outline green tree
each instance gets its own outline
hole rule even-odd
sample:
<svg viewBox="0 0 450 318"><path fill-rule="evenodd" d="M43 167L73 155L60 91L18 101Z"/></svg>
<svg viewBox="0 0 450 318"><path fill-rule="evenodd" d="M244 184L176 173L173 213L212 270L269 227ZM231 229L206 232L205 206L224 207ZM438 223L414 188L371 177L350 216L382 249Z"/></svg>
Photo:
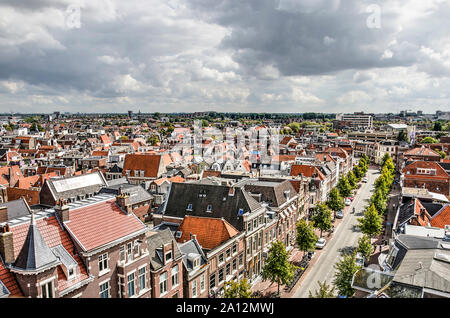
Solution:
<svg viewBox="0 0 450 318"><path fill-rule="evenodd" d="M292 122L294 123L290 123L288 126L294 133L298 133L300 129L300 124L296 122Z"/></svg>
<svg viewBox="0 0 450 318"><path fill-rule="evenodd" d="M426 144L435 144L440 142L438 140L434 138L429 136L430 137L426 137L421 140L421 143Z"/></svg>
<svg viewBox="0 0 450 318"><path fill-rule="evenodd" d="M373 237L381 233L382 227L382 218L379 214L374 205L373 203L366 211L364 214L363 218L358 218L359 227L361 228L361 232L368 235L368 236Z"/></svg>
<svg viewBox="0 0 450 318"><path fill-rule="evenodd" d="M334 187L330 192L328 200L326 203L329 208L333 211L337 211L342 210L345 206L344 199L340 194L339 189L336 187Z"/></svg>
<svg viewBox="0 0 450 318"><path fill-rule="evenodd" d="M354 288L351 285L352 280L354 275L361 267L355 264L356 258L356 253L354 252L351 254L345 255L335 266L336 269L335 278L333 282L339 293L339 295L350 297L353 297L355 292Z"/></svg>
<svg viewBox="0 0 450 318"><path fill-rule="evenodd" d="M352 189L354 189L356 186L358 181L353 171L351 170L347 175L347 179Z"/></svg>
<svg viewBox="0 0 450 318"><path fill-rule="evenodd" d="M366 261L369 261L370 257L372 254L374 250L374 247L372 246L370 237L367 235L363 235L362 237L358 239L358 243L357 252L362 253L360 254L364 257Z"/></svg>
<svg viewBox="0 0 450 318"><path fill-rule="evenodd" d="M280 284L286 284L290 282L293 278L295 271L298 268L289 262L289 253L286 249L285 245L280 241L272 243L272 244L269 250L269 254L262 271L262 277L263 281L269 280L273 283L277 283L278 287L278 296L280 293Z"/></svg>
<svg viewBox="0 0 450 318"><path fill-rule="evenodd" d="M434 124L433 129L433 131L442 131L443 127L441 122L440 121L436 121Z"/></svg>
<svg viewBox="0 0 450 318"><path fill-rule="evenodd" d="M441 150L437 150L437 153L439 153L441 157L441 159L445 159L446 157L446 153L445 152Z"/></svg>
<svg viewBox="0 0 450 318"><path fill-rule="evenodd" d="M327 231L331 230L332 226L332 213L331 211L325 203L319 203L316 207L314 213L312 217L313 226L321 231L320 232L320 237L322 237L322 235L323 231Z"/></svg>
<svg viewBox="0 0 450 318"><path fill-rule="evenodd" d="M402 142L407 142L408 140L406 132L403 130L401 130L398 135L397 138L397 140L401 142L404 141Z"/></svg>
<svg viewBox="0 0 450 318"><path fill-rule="evenodd" d="M345 176L343 176L339 181L337 186L341 195L344 197L350 197L352 188L349 182Z"/></svg>
<svg viewBox="0 0 450 318"><path fill-rule="evenodd" d="M362 170L359 166L356 166L353 168L353 172L358 182L360 181L364 174Z"/></svg>
<svg viewBox="0 0 450 318"><path fill-rule="evenodd" d="M251 287L246 278L245 278L238 282L234 281L226 282L224 286L224 298L251 298Z"/></svg>
<svg viewBox="0 0 450 318"><path fill-rule="evenodd" d="M379 211L380 214L384 214L386 212L387 202L386 198L381 189L377 189L374 194L371 198L371 203L374 204L375 207L377 211Z"/></svg>
<svg viewBox="0 0 450 318"><path fill-rule="evenodd" d="M322 282L318 281L319 289L315 291L314 296L309 290L309 298L335 298L335 287L331 286L326 283L326 281Z"/></svg>
<svg viewBox="0 0 450 318"><path fill-rule="evenodd" d="M147 143L153 146L154 146L159 142L160 142L158 135L154 135L150 136L147 140Z"/></svg>
<svg viewBox="0 0 450 318"><path fill-rule="evenodd" d="M296 242L300 250L304 252L304 254L310 250L314 250L316 242L317 242L318 238L311 223L308 223L306 220L302 219L297 223L297 231Z"/></svg>

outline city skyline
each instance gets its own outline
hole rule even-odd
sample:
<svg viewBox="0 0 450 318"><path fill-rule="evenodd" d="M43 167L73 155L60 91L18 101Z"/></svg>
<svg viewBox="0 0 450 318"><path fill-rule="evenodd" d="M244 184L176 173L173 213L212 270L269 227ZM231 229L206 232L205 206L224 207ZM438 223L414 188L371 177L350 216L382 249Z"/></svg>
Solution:
<svg viewBox="0 0 450 318"><path fill-rule="evenodd" d="M55 111L75 113L124 113L128 110L145 113L168 113L204 111L253 113L352 113L359 110L368 113L398 113L403 110L431 113L448 108L449 98L447 91L450 73L448 36L450 7L449 1L341 1L337 0L305 1L282 0L274 1L178 1L166 0L142 2L100 1L96 2L64 0L24 1L20 2L5 0L0 5L0 19L3 31L0 36L0 113L47 113Z"/></svg>

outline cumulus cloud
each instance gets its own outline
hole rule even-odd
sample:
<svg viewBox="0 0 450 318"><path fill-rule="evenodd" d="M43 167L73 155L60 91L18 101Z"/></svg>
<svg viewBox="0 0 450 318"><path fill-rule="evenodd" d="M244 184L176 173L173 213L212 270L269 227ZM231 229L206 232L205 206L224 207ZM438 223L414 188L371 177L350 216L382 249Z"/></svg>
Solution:
<svg viewBox="0 0 450 318"><path fill-rule="evenodd" d="M355 105L348 111L391 111L398 104L407 103L419 108L426 104L429 110L441 108L446 101L450 77L450 19L450 3L442 0L418 1L376 1L380 8L381 29L369 28L367 7L373 4L373 0L247 0L192 0L187 2L179 0L120 1L116 0L89 1L85 0L3 0L0 5L0 104L21 111L123 111L125 104L131 109L146 111L190 111L199 110L238 111L337 111L344 105ZM68 25L68 10L70 6L80 9L80 28Z"/></svg>

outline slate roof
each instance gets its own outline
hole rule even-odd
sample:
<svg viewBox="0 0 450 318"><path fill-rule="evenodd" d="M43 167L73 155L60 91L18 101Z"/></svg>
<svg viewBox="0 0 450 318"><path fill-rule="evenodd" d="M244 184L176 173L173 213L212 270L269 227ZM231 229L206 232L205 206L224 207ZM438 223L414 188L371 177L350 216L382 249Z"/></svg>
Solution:
<svg viewBox="0 0 450 318"><path fill-rule="evenodd" d="M207 264L207 260L201 247L195 239L193 239L181 244L179 244L179 248L182 254L183 259L183 263L188 272L192 272L193 270L193 266L192 262L188 259L188 255L191 254L198 254L201 256L200 259L200 269L203 265Z"/></svg>
<svg viewBox="0 0 450 318"><path fill-rule="evenodd" d="M26 238L18 255L14 263L13 268L25 271L31 271L36 272L45 270L56 266L60 263L43 238L34 220L34 215L32 215Z"/></svg>
<svg viewBox="0 0 450 318"><path fill-rule="evenodd" d="M130 235L137 234L145 231L147 227L132 213L127 215L122 211L116 203L115 198L109 198L103 201L89 205L69 210L69 221L63 224L72 234L80 244L84 251L90 251L112 242Z"/></svg>
<svg viewBox="0 0 450 318"><path fill-rule="evenodd" d="M432 217L439 211L442 209L443 205L444 204L436 203L432 203L423 201L419 199L421 203L430 215Z"/></svg>
<svg viewBox="0 0 450 318"><path fill-rule="evenodd" d="M243 217L238 215L239 210L243 208L243 213L249 212L253 212L262 206L244 190L236 187L234 188L226 186L191 183L172 183L169 192L168 198L161 211L165 215L183 218L188 215L217 218L223 218L239 231L244 230ZM207 205L213 206L211 212L207 212ZM192 211L187 211L188 204L192 204ZM230 191L235 191L233 196L229 195Z"/></svg>
<svg viewBox="0 0 450 318"><path fill-rule="evenodd" d="M31 212L27 204L23 198L20 199L6 202L7 203L0 203L0 207L2 207L6 206L8 211L8 221L14 219L21 218L19 217L29 216Z"/></svg>
<svg viewBox="0 0 450 318"><path fill-rule="evenodd" d="M123 184L110 185L107 187L105 187L100 190L100 193L110 193L116 195L119 193L119 188L122 188L123 192L129 193L129 201L132 205L151 200L154 197L139 185L135 185L127 183Z"/></svg>
<svg viewBox="0 0 450 318"><path fill-rule="evenodd" d="M290 191L290 198L294 197L297 193L295 189L291 183L287 180L280 182L271 182L254 180L248 179L244 179L238 184L244 184L244 189L249 192L253 194L261 193L261 201L268 203L272 207L278 207L287 202L285 195L284 196L285 191Z"/></svg>
<svg viewBox="0 0 450 318"><path fill-rule="evenodd" d="M430 249L424 250L420 249L418 250L411 250L407 252L396 272L393 281L395 282L423 288L428 288L436 291L440 291L450 293L450 251L441 249Z"/></svg>
<svg viewBox="0 0 450 318"><path fill-rule="evenodd" d="M174 238L169 229L161 230L158 231L147 239L149 255L150 255L150 263L151 269L156 271L165 266L162 259L162 254L161 249L162 245L168 244L174 242L174 252L173 259L179 259L182 255L177 243Z"/></svg>
<svg viewBox="0 0 450 318"><path fill-rule="evenodd" d="M80 195L84 195L90 193L98 193L102 187L107 186L106 180L102 176L101 172L95 172L93 173L85 174L77 176L67 178L55 179L46 180L46 185L50 188L53 195L54 195L54 199L66 199Z"/></svg>

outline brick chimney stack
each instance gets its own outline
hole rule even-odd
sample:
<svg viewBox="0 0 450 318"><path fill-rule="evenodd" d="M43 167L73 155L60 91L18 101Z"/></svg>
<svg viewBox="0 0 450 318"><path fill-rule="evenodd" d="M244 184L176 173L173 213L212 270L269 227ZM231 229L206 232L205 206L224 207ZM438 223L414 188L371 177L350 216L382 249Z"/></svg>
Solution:
<svg viewBox="0 0 450 318"><path fill-rule="evenodd" d="M10 231L9 224L4 225L0 226L0 254L3 260L6 264L9 264L14 263L15 259L14 255L13 240L13 233Z"/></svg>
<svg viewBox="0 0 450 318"><path fill-rule="evenodd" d="M67 205L65 200L59 199L61 200L58 200L54 208L56 213L58 216L58 217L62 223L69 221L69 206Z"/></svg>
<svg viewBox="0 0 450 318"><path fill-rule="evenodd" d="M8 211L7 206L3 206L1 207L0 208L0 223L3 223L8 221Z"/></svg>
<svg viewBox="0 0 450 318"><path fill-rule="evenodd" d="M116 197L116 201L120 208L128 215L132 213L132 210L131 205L129 202L129 194L123 192L121 187L120 186L118 193L118 194Z"/></svg>

